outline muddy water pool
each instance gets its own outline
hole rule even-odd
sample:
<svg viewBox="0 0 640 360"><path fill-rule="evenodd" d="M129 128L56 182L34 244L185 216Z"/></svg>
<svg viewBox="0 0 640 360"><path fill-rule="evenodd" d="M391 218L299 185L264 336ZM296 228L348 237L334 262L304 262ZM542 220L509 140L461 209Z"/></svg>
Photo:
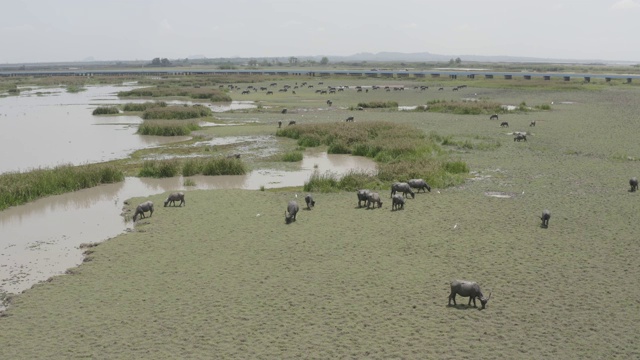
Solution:
<svg viewBox="0 0 640 360"><path fill-rule="evenodd" d="M63 164L80 164L100 162L126 157L135 150L187 139L143 136L135 134L142 119L136 116L92 116L95 107L134 101L121 101L116 95L118 91L131 90L132 86L94 86L78 93L69 93L63 88L51 88L22 91L19 96L0 97L0 153L12 155L2 157L0 164L0 173L15 171L25 171L41 167L52 167Z"/></svg>

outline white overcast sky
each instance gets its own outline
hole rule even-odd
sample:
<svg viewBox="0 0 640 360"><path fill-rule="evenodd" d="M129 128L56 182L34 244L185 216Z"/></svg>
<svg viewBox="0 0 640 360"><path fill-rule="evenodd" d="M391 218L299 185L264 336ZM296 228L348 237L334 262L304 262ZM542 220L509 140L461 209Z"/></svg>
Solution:
<svg viewBox="0 0 640 360"><path fill-rule="evenodd" d="M362 52L396 52L413 53L424 52L452 56L477 55L502 55L581 60L640 61L640 0L359 0L36 0L3 0L0 9L0 63L24 63L58 61L79 61L91 57L97 60L150 60L156 57L174 59L200 55L210 58L225 57L274 57L350 55Z"/></svg>

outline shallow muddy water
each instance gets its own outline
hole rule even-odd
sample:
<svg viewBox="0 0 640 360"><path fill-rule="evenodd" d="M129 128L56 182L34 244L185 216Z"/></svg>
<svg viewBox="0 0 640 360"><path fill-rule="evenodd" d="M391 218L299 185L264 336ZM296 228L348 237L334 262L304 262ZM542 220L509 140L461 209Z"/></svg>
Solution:
<svg viewBox="0 0 640 360"><path fill-rule="evenodd" d="M3 157L0 163L0 173L15 171L25 171L41 167L52 167L63 164L80 164L101 162L125 157L135 150L187 139L186 137L174 138L136 135L137 127L143 120L136 116L92 116L95 107L136 101L118 99L116 95L118 91L131 90L133 86L94 86L78 93L69 93L63 88L51 88L27 90L21 92L19 96L0 97L0 153L12 155Z"/></svg>
<svg viewBox="0 0 640 360"><path fill-rule="evenodd" d="M187 191L186 200L189 201L188 191L195 189L251 189L301 186L314 171L324 172L329 171L339 175L355 169L374 171L376 167L374 162L366 158L321 153L311 155L306 153L298 171L259 170L240 176L194 176L189 178L195 182L196 186L185 187L183 177L165 179L129 178L120 183L105 185L61 195L53 196L0 212L0 292L18 293L54 275L60 274L82 262L82 252L79 248L79 244L100 242L132 229L133 224L121 215L125 200L132 197L139 197L177 190Z"/></svg>

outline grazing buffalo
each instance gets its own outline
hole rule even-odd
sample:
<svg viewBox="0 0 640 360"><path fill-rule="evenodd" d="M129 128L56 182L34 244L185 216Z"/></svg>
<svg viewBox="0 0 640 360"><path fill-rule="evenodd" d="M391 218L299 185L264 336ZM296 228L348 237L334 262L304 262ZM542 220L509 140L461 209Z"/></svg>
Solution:
<svg viewBox="0 0 640 360"><path fill-rule="evenodd" d="M331 100L327 100L327 102L326 102L328 106L330 106L331 108L332 104L332 101Z"/></svg>
<svg viewBox="0 0 640 360"><path fill-rule="evenodd" d="M360 204L362 203L366 204L368 200L368 196L370 192L368 189L361 189L357 191L358 203L358 205L359 209L362 205Z"/></svg>
<svg viewBox="0 0 640 360"><path fill-rule="evenodd" d="M525 134L517 134L514 138L514 142L516 141L520 142L521 141L525 141L526 143L527 139Z"/></svg>
<svg viewBox="0 0 640 360"><path fill-rule="evenodd" d="M375 204L378 204L378 208L381 208L382 204L383 204L378 193L369 192L368 194L367 203L367 209L369 209L371 205L372 203L375 210Z"/></svg>
<svg viewBox="0 0 640 360"><path fill-rule="evenodd" d="M282 124L282 121L278 121L278 128L281 128Z"/></svg>
<svg viewBox="0 0 640 360"><path fill-rule="evenodd" d="M304 199L305 199L306 205L307 205L307 209L311 210L312 209L310 208L315 206L315 202L310 194L307 194Z"/></svg>
<svg viewBox="0 0 640 360"><path fill-rule="evenodd" d="M244 91L243 90L241 94L243 95L246 94L250 94L250 91L249 90L245 90Z"/></svg>
<svg viewBox="0 0 640 360"><path fill-rule="evenodd" d="M407 196L407 193L411 194L412 198L415 198L415 195L410 186L408 183L401 182L397 182L392 184L391 191L391 197L397 193L395 192L402 192L405 197Z"/></svg>
<svg viewBox="0 0 640 360"><path fill-rule="evenodd" d="M505 122L501 122L500 126L503 127L509 127L509 126L508 122L504 121Z"/></svg>
<svg viewBox="0 0 640 360"><path fill-rule="evenodd" d="M544 228L548 228L549 220L551 215L549 210L545 209L546 210L543 210L541 218L542 222L541 226Z"/></svg>
<svg viewBox="0 0 640 360"><path fill-rule="evenodd" d="M149 218L150 217L151 217L153 213L153 202L149 201L147 201L138 205L136 209L133 218L134 223L137 219L139 215L141 218L145 218L145 212L150 212Z"/></svg>
<svg viewBox="0 0 640 360"><path fill-rule="evenodd" d="M485 298L482 293L479 286L476 282L461 280L455 280L450 283L451 292L449 296L449 301L448 305L450 306L452 300L455 306L456 304L455 298L457 294L463 297L470 297L469 301L468 306L470 306L473 299L474 307L477 307L476 302L476 298L479 298L483 309L484 309L486 304L489 300L491 293L490 293L489 297Z"/></svg>
<svg viewBox="0 0 640 360"><path fill-rule="evenodd" d="M296 123L297 122L293 120L289 122L288 125L295 125Z"/></svg>
<svg viewBox="0 0 640 360"><path fill-rule="evenodd" d="M292 200L293 201L289 201L287 208L285 212L285 220L286 224L290 224L291 222L296 221L296 215L299 209L298 205L296 201Z"/></svg>
<svg viewBox="0 0 640 360"><path fill-rule="evenodd" d="M354 122L354 118L355 117L351 116L349 117L344 121L349 122Z"/></svg>
<svg viewBox="0 0 640 360"><path fill-rule="evenodd" d="M536 121L534 120L530 122L529 126L531 127L535 127L536 125Z"/></svg>
<svg viewBox="0 0 640 360"><path fill-rule="evenodd" d="M286 114L288 110L285 108L286 109L282 109L281 113L284 114Z"/></svg>
<svg viewBox="0 0 640 360"><path fill-rule="evenodd" d="M392 210L404 209L405 200L403 196L399 194L397 194L392 196Z"/></svg>
<svg viewBox="0 0 640 360"><path fill-rule="evenodd" d="M498 114L494 114L490 116L490 120L495 120L493 119L497 120L499 119Z"/></svg>
<svg viewBox="0 0 640 360"><path fill-rule="evenodd" d="M273 91L268 91L267 90L266 95L273 95Z"/></svg>
<svg viewBox="0 0 640 360"><path fill-rule="evenodd" d="M638 190L638 179L636 177L632 177L629 181L629 183L631 187L630 191L632 192L636 192L634 191Z"/></svg>
<svg viewBox="0 0 640 360"><path fill-rule="evenodd" d="M176 201L180 201L180 204L177 206L181 206L184 204L186 207L185 194L182 192L177 192L169 195L169 196L164 202L164 207L167 207L170 203L173 207L174 206Z"/></svg>
<svg viewBox="0 0 640 360"><path fill-rule="evenodd" d="M427 184L425 180L421 179L412 179L407 182L411 188L417 189L416 193L423 189L423 192L429 191L430 192L431 191L431 187Z"/></svg>

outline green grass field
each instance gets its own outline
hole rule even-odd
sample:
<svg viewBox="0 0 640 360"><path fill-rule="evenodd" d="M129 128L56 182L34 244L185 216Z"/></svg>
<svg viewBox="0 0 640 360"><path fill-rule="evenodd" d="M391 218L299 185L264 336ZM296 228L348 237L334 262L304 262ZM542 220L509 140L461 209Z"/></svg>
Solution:
<svg viewBox="0 0 640 360"><path fill-rule="evenodd" d="M434 132L452 141L443 147L468 165L472 175L463 185L440 189L408 199L404 210L392 211L388 190L381 191L382 209L359 209L355 192L314 193L315 209L305 211L302 188L261 191L221 190L186 192L187 207L162 208L166 194L150 197L158 206L152 217L140 220L132 231L87 249L86 263L14 297L0 320L0 349L5 358L123 358L167 359L186 358L257 359L313 358L434 359L625 359L640 358L640 260L636 257L640 252L640 193L629 193L628 178L640 175L640 141L636 138L640 122L640 88L634 85L585 85L562 90L563 84L487 87L469 80L466 89L454 93L443 79L444 90L362 93L351 91L328 96L301 89L294 95L257 93L233 99L260 101L267 108L223 114L225 121L248 124L244 126L207 128L202 133L219 136L263 131L271 123L275 134L278 120L306 123L337 122L354 115L356 121L389 121L411 125L427 133ZM505 105L551 105L551 110L501 114L498 122L487 116L387 110L350 111L349 107L364 101L396 101L402 106L421 105L435 99L454 100L472 95ZM484 311L466 307L467 299L458 297L458 306L447 307L450 279L476 280L491 299ZM401 79L328 79L321 79L327 85L414 84ZM296 222L285 226L283 211L296 194L301 208ZM552 214L548 230L540 227L540 214L546 207ZM513 142L512 131L529 131L528 142ZM500 121L509 121L509 128L500 128ZM134 198L133 205L146 199Z"/></svg>

